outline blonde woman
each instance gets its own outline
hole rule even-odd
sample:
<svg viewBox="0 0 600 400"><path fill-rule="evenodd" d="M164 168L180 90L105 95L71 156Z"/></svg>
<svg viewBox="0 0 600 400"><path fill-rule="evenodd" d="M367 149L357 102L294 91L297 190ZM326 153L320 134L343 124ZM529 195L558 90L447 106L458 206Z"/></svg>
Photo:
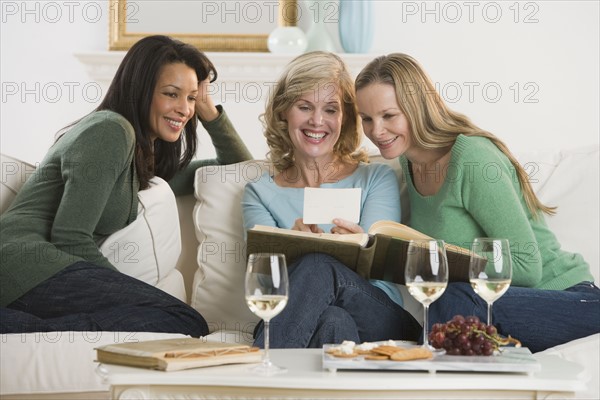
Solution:
<svg viewBox="0 0 600 400"><path fill-rule="evenodd" d="M361 142L352 80L342 60L332 53L314 52L299 56L288 65L272 92L264 114L265 134L270 149L269 156L278 172L273 176L265 175L262 179L246 186L242 203L245 229L250 228L257 224L314 232L330 231L341 234L367 231L372 223L380 219L400 220L399 189L395 174L389 166L369 164L363 152L357 151ZM420 333L420 326L413 317L400 306L401 296L394 285L379 281L367 281L332 257L322 254L309 254L290 266L290 296L286 308L272 320L273 327L270 342L273 347L320 347L325 343L341 343L344 339L357 342L394 339L417 340ZM307 225L302 222L303 195L305 187L345 188L362 187L361 219L357 225L336 219L329 225ZM262 325L258 325L254 343L263 346Z"/></svg>
<svg viewBox="0 0 600 400"><path fill-rule="evenodd" d="M512 249L513 273L512 286L494 305L494 323L500 332L518 338L534 352L578 338L600 332L600 291L594 284L588 265L580 255L565 252L545 223L544 214L554 214L554 208L542 204L533 192L526 173L502 141L492 134L476 126L466 117L447 108L431 81L417 61L405 54L393 54L375 59L360 72L355 82L359 112L365 133L387 159L399 157L408 189L413 227L431 236L468 248L475 237L492 237L509 238ZM485 320L486 305L466 283L452 283L430 310L429 323L446 322L456 314L476 315Z"/></svg>

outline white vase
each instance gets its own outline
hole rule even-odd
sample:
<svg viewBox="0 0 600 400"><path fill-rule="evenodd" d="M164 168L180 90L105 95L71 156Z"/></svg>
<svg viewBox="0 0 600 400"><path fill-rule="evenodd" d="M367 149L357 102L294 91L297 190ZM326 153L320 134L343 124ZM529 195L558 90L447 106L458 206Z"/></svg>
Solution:
<svg viewBox="0 0 600 400"><path fill-rule="evenodd" d="M275 53L300 54L304 52L307 46L307 39L305 34L300 28L293 26L280 26L271 32L268 38L267 46L270 52Z"/></svg>
<svg viewBox="0 0 600 400"><path fill-rule="evenodd" d="M336 47L327 29L328 25L334 22L331 17L331 12L329 8L331 3L330 1L318 1L306 1L309 16L312 24L308 30L306 35L308 43L306 50L307 52L320 50L323 51L336 52Z"/></svg>

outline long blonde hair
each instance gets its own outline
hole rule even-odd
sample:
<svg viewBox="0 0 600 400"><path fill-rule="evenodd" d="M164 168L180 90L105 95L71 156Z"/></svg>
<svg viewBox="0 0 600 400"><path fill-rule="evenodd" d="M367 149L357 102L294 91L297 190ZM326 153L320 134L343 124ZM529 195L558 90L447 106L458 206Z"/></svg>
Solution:
<svg viewBox="0 0 600 400"><path fill-rule="evenodd" d="M368 158L364 150L359 149L362 135L359 129L358 113L355 99L354 84L345 64L338 56L332 53L317 51L301 55L292 60L287 66L273 89L270 93L265 112L261 117L264 128L264 135L270 150L267 157L273 164L277 170L282 171L294 165L293 145L289 135L287 121L283 120L284 115L303 94L321 87L338 87L342 105L343 118L340 137L334 148L334 153L344 162L356 163L362 161L367 162Z"/></svg>
<svg viewBox="0 0 600 400"><path fill-rule="evenodd" d="M406 54L395 53L379 57L369 63L358 75L355 82L356 91L376 83L391 85L395 90L397 102L401 110L407 119L411 130L411 138L414 144L425 149L437 149L449 147L453 145L458 135L485 137L492 141L499 150L505 154L515 169L527 207L535 218L540 211L550 215L554 214L556 208L545 206L536 196L531 186L526 172L503 142L494 135L478 127L466 116L451 110L447 107L430 79L416 60Z"/></svg>

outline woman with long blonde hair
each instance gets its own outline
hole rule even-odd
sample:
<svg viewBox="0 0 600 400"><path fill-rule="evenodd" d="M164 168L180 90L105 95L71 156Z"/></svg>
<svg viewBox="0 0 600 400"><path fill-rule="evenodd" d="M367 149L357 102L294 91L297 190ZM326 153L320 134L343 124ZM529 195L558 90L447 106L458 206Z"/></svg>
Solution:
<svg viewBox="0 0 600 400"><path fill-rule="evenodd" d="M544 214L553 214L555 209L541 203L534 193L525 171L500 139L472 123L467 117L448 108L423 69L416 60L405 54L395 53L372 60L357 76L355 83L359 113L365 133L386 159L399 158L407 186L411 211L411 226L428 235L467 248L476 237L508 238L511 244L513 269L511 288L494 304L494 322L500 332L518 338L534 352L571 340L600 332L600 290L594 285L589 266L581 256L561 250L560 245L545 223ZM431 306L429 323L445 322L457 314L476 315L485 320L486 303L478 297L467 283L451 283L442 297Z"/></svg>

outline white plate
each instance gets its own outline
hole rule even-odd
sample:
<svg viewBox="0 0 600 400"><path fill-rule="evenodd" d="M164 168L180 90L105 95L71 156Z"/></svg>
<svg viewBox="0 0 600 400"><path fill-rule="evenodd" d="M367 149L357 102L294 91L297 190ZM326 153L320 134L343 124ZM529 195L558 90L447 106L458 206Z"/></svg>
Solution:
<svg viewBox="0 0 600 400"><path fill-rule="evenodd" d="M328 348L340 346L326 343L323 348L323 369L334 370L395 370L427 371L431 372L444 371L521 373L531 373L541 370L541 365L532 355L529 349L524 347L519 348L509 347L503 348L501 354L490 356L453 356L444 354L434 355L434 359L406 361L402 362L387 360L365 360L362 355L352 358L335 357L327 352Z"/></svg>

